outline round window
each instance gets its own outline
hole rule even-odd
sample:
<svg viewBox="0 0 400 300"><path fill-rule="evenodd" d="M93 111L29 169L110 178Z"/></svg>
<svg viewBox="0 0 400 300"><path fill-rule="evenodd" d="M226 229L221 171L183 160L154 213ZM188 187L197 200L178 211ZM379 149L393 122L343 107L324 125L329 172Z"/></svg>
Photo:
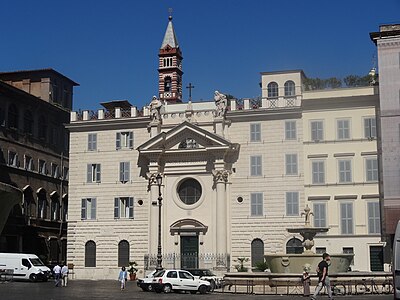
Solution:
<svg viewBox="0 0 400 300"><path fill-rule="evenodd" d="M192 178L189 178L184 180L179 184L178 189L178 193L180 200L184 203L188 205L191 205L197 202L200 198L202 194L202 188L200 183L196 180Z"/></svg>

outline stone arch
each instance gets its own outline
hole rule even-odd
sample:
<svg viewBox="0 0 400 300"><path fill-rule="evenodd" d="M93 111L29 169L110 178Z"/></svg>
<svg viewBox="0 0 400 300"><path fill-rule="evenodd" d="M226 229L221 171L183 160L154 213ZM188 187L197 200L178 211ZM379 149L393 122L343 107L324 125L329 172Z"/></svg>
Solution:
<svg viewBox="0 0 400 300"><path fill-rule="evenodd" d="M85 267L96 267L96 243L92 240L90 240L85 243Z"/></svg>
<svg viewBox="0 0 400 300"><path fill-rule="evenodd" d="M36 217L36 202L34 196L32 187L29 185L27 185L22 189L23 193L23 204L24 212L25 216L30 217Z"/></svg>
<svg viewBox="0 0 400 300"><path fill-rule="evenodd" d="M188 219L181 219L173 223L170 227L170 231L171 235L179 234L183 232L194 232L198 234L201 233L204 235L206 234L208 230L208 226L207 226L200 222L194 219L186 218Z"/></svg>
<svg viewBox="0 0 400 300"><path fill-rule="evenodd" d="M50 193L50 219L54 221L60 220L60 200L59 193L56 191L54 191Z"/></svg>
<svg viewBox="0 0 400 300"><path fill-rule="evenodd" d="M252 267L256 267L256 264L262 262L264 262L264 243L261 239L257 238L256 238L252 240L251 245L251 263Z"/></svg>
<svg viewBox="0 0 400 300"><path fill-rule="evenodd" d="M304 249L303 245L301 240L295 237L293 237L287 241L286 246L286 254L299 254L303 253Z"/></svg>
<svg viewBox="0 0 400 300"><path fill-rule="evenodd" d="M128 241L126 240L121 240L118 244L118 266L120 267L125 266L125 267L129 265L130 251L130 245Z"/></svg>
<svg viewBox="0 0 400 300"><path fill-rule="evenodd" d="M46 219L47 217L47 209L48 205L47 194L46 190L42 187L41 187L36 191L37 199L37 217L42 219Z"/></svg>
<svg viewBox="0 0 400 300"><path fill-rule="evenodd" d="M61 200L62 201L61 206L62 207L61 211L61 215L62 221L66 221L67 220L68 212L68 193L64 193Z"/></svg>

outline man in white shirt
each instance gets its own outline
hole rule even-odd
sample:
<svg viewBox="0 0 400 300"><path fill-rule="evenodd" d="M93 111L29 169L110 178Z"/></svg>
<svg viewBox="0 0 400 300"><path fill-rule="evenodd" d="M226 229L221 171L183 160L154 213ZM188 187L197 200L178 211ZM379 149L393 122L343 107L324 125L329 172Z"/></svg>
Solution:
<svg viewBox="0 0 400 300"><path fill-rule="evenodd" d="M61 269L62 286L66 287L68 282L68 267L64 261L63 266Z"/></svg>
<svg viewBox="0 0 400 300"><path fill-rule="evenodd" d="M61 268L58 264L53 268L53 272L55 277L55 285L56 287L60 286L60 280L61 272Z"/></svg>

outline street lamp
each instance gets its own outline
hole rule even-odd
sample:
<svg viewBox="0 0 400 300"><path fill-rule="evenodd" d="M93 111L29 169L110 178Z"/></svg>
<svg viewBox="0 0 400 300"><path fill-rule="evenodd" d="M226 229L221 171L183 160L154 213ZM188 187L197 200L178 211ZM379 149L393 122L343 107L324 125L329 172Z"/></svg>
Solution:
<svg viewBox="0 0 400 300"><path fill-rule="evenodd" d="M161 216L162 196L161 191L162 181L162 177L160 173L156 176L156 180L158 187L159 192L158 199L158 206L159 210L158 223L158 244L157 261L157 265L156 270L159 271L163 269L162 264L162 257L161 238Z"/></svg>

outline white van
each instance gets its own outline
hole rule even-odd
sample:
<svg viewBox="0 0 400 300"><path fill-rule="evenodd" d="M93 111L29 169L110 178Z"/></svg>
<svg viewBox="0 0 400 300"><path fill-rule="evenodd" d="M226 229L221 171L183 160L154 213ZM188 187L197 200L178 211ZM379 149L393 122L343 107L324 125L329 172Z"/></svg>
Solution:
<svg viewBox="0 0 400 300"><path fill-rule="evenodd" d="M394 299L400 299L400 220L397 225L393 244L393 263L392 267L393 277L394 295Z"/></svg>
<svg viewBox="0 0 400 300"><path fill-rule="evenodd" d="M36 281L41 280L46 282L51 274L50 269L46 266L43 263L37 256L33 254L11 253L0 253L0 269L9 269L13 270L13 276L14 280L19 280L17 279Z"/></svg>

